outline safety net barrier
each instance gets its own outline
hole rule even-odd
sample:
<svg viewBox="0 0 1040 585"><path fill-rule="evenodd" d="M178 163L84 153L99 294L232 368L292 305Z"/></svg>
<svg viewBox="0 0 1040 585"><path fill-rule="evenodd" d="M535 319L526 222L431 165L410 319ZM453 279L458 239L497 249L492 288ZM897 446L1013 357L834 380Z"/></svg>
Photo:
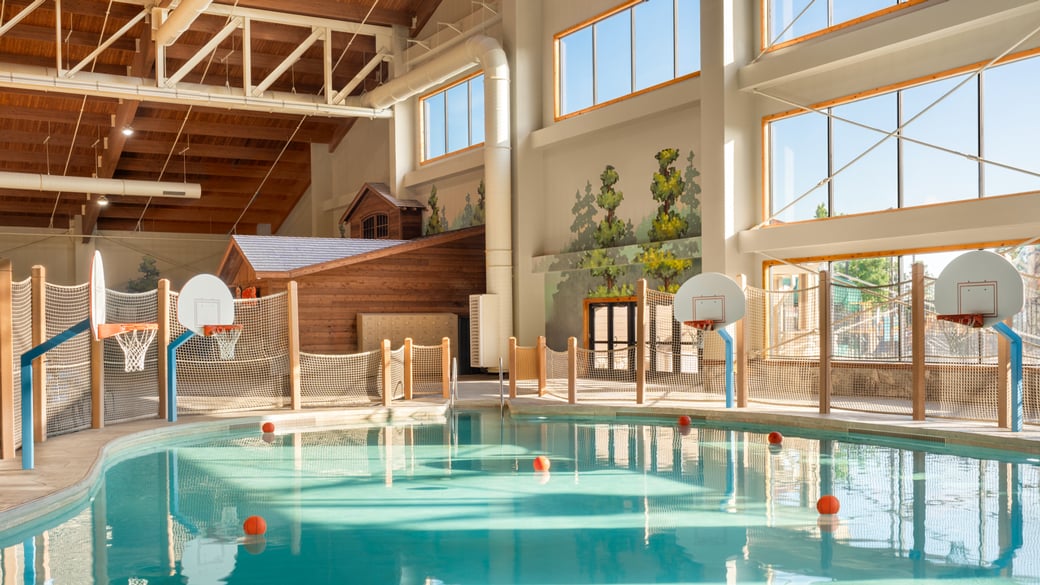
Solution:
<svg viewBox="0 0 1040 585"><path fill-rule="evenodd" d="M158 360L159 344L153 342L148 344L144 357L144 370L126 372L127 357L115 336L104 339L104 420L106 424L156 416L158 412ZM106 293L106 321L113 323L157 323L157 290L138 293L129 293L108 289Z"/></svg>
<svg viewBox="0 0 1040 585"><path fill-rule="evenodd" d="M385 393L384 360L388 367L391 400L437 396L447 397L449 372L445 366L450 360L451 345L446 340L440 345L415 345L407 338L401 347L390 349L389 342L384 342L382 348L354 354L323 354L300 352L300 398L303 407L364 405L383 403Z"/></svg>
<svg viewBox="0 0 1040 585"><path fill-rule="evenodd" d="M91 334L87 331L83 331L45 354L46 389L46 433L48 437L90 428L92 423ZM45 283L46 311L46 338L50 339L88 318L89 293L87 284L68 286Z"/></svg>
<svg viewBox="0 0 1040 585"><path fill-rule="evenodd" d="M31 277L24 280L12 283L12 307L13 367L14 382L13 387L13 436L16 449L21 446L22 429L21 414L22 403L20 358L22 354L30 350L32 346L32 290Z"/></svg>

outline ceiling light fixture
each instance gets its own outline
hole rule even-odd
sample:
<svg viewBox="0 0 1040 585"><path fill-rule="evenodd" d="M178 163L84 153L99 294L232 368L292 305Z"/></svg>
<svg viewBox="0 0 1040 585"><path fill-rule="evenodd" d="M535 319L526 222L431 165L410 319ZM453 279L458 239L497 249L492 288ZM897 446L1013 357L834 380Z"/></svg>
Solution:
<svg viewBox="0 0 1040 585"><path fill-rule="evenodd" d="M131 126L126 126L121 129L122 134L126 136L130 136L134 134L134 130Z"/></svg>
<svg viewBox="0 0 1040 585"><path fill-rule="evenodd" d="M98 206L103 207L107 206L109 203L109 201L106 196L102 194L98 197L96 201Z"/></svg>

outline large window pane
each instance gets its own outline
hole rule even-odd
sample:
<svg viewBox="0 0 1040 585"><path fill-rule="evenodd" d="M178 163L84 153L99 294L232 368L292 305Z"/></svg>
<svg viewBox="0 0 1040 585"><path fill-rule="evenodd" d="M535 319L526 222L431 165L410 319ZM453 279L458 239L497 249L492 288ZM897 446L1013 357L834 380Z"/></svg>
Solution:
<svg viewBox="0 0 1040 585"><path fill-rule="evenodd" d="M426 156L427 160L445 154L445 107L444 93L440 92L423 100L424 109Z"/></svg>
<svg viewBox="0 0 1040 585"><path fill-rule="evenodd" d="M832 24L834 25L849 21L886 8L897 4L896 0L832 0L833 6Z"/></svg>
<svg viewBox="0 0 1040 585"><path fill-rule="evenodd" d="M960 153L978 155L978 115L977 82L973 79L933 106L931 105L963 80L964 76L954 78L930 83L902 91L903 106L902 119L903 124L917 117L904 128L905 136ZM976 198L979 194L977 163L962 156L904 140L903 151L904 207Z"/></svg>
<svg viewBox="0 0 1040 585"><path fill-rule="evenodd" d="M700 57L700 0L677 0L677 23L676 28L678 35L676 41L678 60L676 70L676 76L683 76L701 70Z"/></svg>
<svg viewBox="0 0 1040 585"><path fill-rule="evenodd" d="M622 96L632 92L631 77L631 61L632 57L631 36L631 16L629 11L624 11L597 23L594 27L595 35L595 103L602 103Z"/></svg>
<svg viewBox="0 0 1040 585"><path fill-rule="evenodd" d="M592 81L593 63L592 40L592 27L587 27L561 38L559 42L560 77L559 84L560 114L566 114L593 106L593 86Z"/></svg>
<svg viewBox="0 0 1040 585"><path fill-rule="evenodd" d="M1010 166L1040 173L1040 159L1037 155L1037 143L1040 136L1040 110L1035 107L1040 91L1040 58L1032 58L995 67L984 72L984 158ZM1040 178L1023 172L986 164L984 168L985 195L998 195L1040 190Z"/></svg>
<svg viewBox="0 0 1040 585"><path fill-rule="evenodd" d="M447 124L447 151L450 152L468 147L470 143L469 138L469 130L468 83L463 83L446 90Z"/></svg>
<svg viewBox="0 0 1040 585"><path fill-rule="evenodd" d="M470 100L470 124L471 144L478 144L484 142L484 118L485 114L484 99L484 79L483 75L479 75L470 80L469 84Z"/></svg>
<svg viewBox="0 0 1040 585"><path fill-rule="evenodd" d="M675 43L673 33L673 27L668 26L674 22L674 0L650 0L635 6L632 11L635 22L635 90L644 89L673 79L675 75L674 64Z"/></svg>
<svg viewBox="0 0 1040 585"><path fill-rule="evenodd" d="M895 138L890 138L875 147L885 134L863 128L856 123L889 132L895 129L897 116L896 94L892 93L861 100L833 108L834 120L832 124L833 170L837 173L833 180L834 208L829 215L842 215L896 208L898 204L897 145ZM847 165L846 169L838 172Z"/></svg>
<svg viewBox="0 0 1040 585"><path fill-rule="evenodd" d="M828 27L827 12L827 0L771 0L770 5L769 23L770 21L768 44L774 44L790 40Z"/></svg>
<svg viewBox="0 0 1040 585"><path fill-rule="evenodd" d="M771 150L770 156L771 174L771 214L773 218L782 221L797 221L816 218L818 205L827 205L827 189L825 185L817 186L827 175L827 126L825 117L817 114L807 114L775 121L770 124ZM802 198L801 196L812 189L811 193Z"/></svg>

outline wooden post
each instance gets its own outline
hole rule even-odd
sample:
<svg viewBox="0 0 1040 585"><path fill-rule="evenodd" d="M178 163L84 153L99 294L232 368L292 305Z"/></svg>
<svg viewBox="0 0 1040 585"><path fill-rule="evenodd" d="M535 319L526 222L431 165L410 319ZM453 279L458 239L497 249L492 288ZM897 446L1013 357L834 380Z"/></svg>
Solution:
<svg viewBox="0 0 1040 585"><path fill-rule="evenodd" d="M912 419L923 421L926 417L926 387L925 378L926 374L925 355L925 285L924 264L916 261L912 266L911 315L911 324L912 384L911 392L912 408Z"/></svg>
<svg viewBox="0 0 1040 585"><path fill-rule="evenodd" d="M538 336L536 351L538 382L538 396L543 397L546 393L547 379L546 340L545 336Z"/></svg>
<svg viewBox="0 0 1040 585"><path fill-rule="evenodd" d="M643 404L645 399L645 384L648 341L647 336L646 318L647 308L646 304L647 288L647 279L638 279L636 287L636 348L635 352L636 368L635 391L637 404Z"/></svg>
<svg viewBox="0 0 1040 585"><path fill-rule="evenodd" d="M442 397L446 399L450 398L451 354L451 349L450 338L446 337L442 337L441 347L442 347L441 357L442 361Z"/></svg>
<svg viewBox="0 0 1040 585"><path fill-rule="evenodd" d="M104 353L105 340L101 339L94 339L91 331L90 335L91 377L91 428L100 429L104 427L105 404L104 391L105 372Z"/></svg>
<svg viewBox="0 0 1040 585"><path fill-rule="evenodd" d="M409 337L404 338L403 353L403 375L404 379L403 383L404 399L410 401L413 397L413 340Z"/></svg>
<svg viewBox="0 0 1040 585"><path fill-rule="evenodd" d="M832 387L831 372L832 339L831 322L831 286L829 271L821 270L819 274L819 326L820 332L819 343L820 353L819 414L830 414L830 408Z"/></svg>
<svg viewBox="0 0 1040 585"><path fill-rule="evenodd" d="M159 279L157 283L157 323L158 327L155 342L157 346L157 360L158 416L161 420L167 420L168 408L167 398L169 389L167 383L169 366L167 355L167 349L171 340L170 323L171 319L170 300L170 283L168 279Z"/></svg>
<svg viewBox="0 0 1040 585"><path fill-rule="evenodd" d="M1009 339L1003 335L996 335L998 352L997 361L997 423L999 428L1011 429L1011 422L1010 374L1011 348ZM1013 326L1012 319L1008 319L1004 322L1009 326Z"/></svg>
<svg viewBox="0 0 1040 585"><path fill-rule="evenodd" d="M31 343L34 348L42 344L47 339L46 330L46 270L44 266L37 265L32 268L31 284L32 288L31 297L32 316ZM33 413L35 426L34 437L36 442L44 442L46 438L47 419L46 398L47 394L46 383L46 354L37 358L33 366L33 392L34 396Z"/></svg>
<svg viewBox="0 0 1040 585"><path fill-rule="evenodd" d="M748 367L746 340L748 332L749 322L746 315L736 323L734 343L735 388L736 407L745 409L748 405L748 386L747 365ZM747 291L747 275L739 274L736 279L742 291Z"/></svg>
<svg viewBox="0 0 1040 585"><path fill-rule="evenodd" d="M512 399L517 397L517 376L519 373L517 366L517 341L515 337L509 337L508 342L508 360L509 382L509 396Z"/></svg>
<svg viewBox="0 0 1040 585"><path fill-rule="evenodd" d="M13 295L13 271L10 259L0 259L0 459L12 459L16 456L14 430L14 374Z"/></svg>
<svg viewBox="0 0 1040 585"><path fill-rule="evenodd" d="M389 339L383 339L381 346L381 358L382 383L383 405L387 407L391 406L393 389L392 376L392 354L391 345Z"/></svg>
<svg viewBox="0 0 1040 585"><path fill-rule="evenodd" d="M298 294L298 286L296 281L290 280L287 284L287 312L289 375L290 405L291 410L298 410L302 409L301 388L300 345Z"/></svg>
<svg viewBox="0 0 1040 585"><path fill-rule="evenodd" d="M568 404L577 404L576 396L577 374L577 339L573 336L568 338Z"/></svg>

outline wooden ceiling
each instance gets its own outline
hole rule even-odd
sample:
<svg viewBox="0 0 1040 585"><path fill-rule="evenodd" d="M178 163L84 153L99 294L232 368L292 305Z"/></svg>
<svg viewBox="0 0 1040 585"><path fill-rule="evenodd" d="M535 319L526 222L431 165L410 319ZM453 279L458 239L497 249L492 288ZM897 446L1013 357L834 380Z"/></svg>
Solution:
<svg viewBox="0 0 1040 585"><path fill-rule="evenodd" d="M0 171L35 174L202 184L202 199L108 195L109 206L99 207L93 194L0 188L0 226L68 227L82 214L85 235L97 230L254 234L265 225L276 232L310 184L310 146L318 143L334 150L357 118L263 112L91 95L37 90L6 82L0 74ZM74 67L148 7L147 0L41 0L4 0L0 17L0 61L0 72L26 67L57 69L59 36L63 71ZM243 88L243 61L249 58L253 86L268 77L312 32L295 24L252 22L248 57L243 50L243 30L236 30L190 70L180 83L227 88ZM380 26L401 25L413 37L427 22L442 0L217 0L235 9L253 9ZM156 53L150 16L139 21L85 66L79 76L105 74L122 79L156 80ZM331 69L334 88L344 88L377 53L376 36L333 31L331 47L336 66ZM325 79L323 40L310 46L267 90L313 96L322 95ZM229 17L202 13L176 42L166 48L165 68L168 76L187 62L228 23ZM372 89L388 78L388 63L377 64L349 95ZM177 9L175 1L156 1L156 7ZM125 126L135 130L128 138L121 131Z"/></svg>

